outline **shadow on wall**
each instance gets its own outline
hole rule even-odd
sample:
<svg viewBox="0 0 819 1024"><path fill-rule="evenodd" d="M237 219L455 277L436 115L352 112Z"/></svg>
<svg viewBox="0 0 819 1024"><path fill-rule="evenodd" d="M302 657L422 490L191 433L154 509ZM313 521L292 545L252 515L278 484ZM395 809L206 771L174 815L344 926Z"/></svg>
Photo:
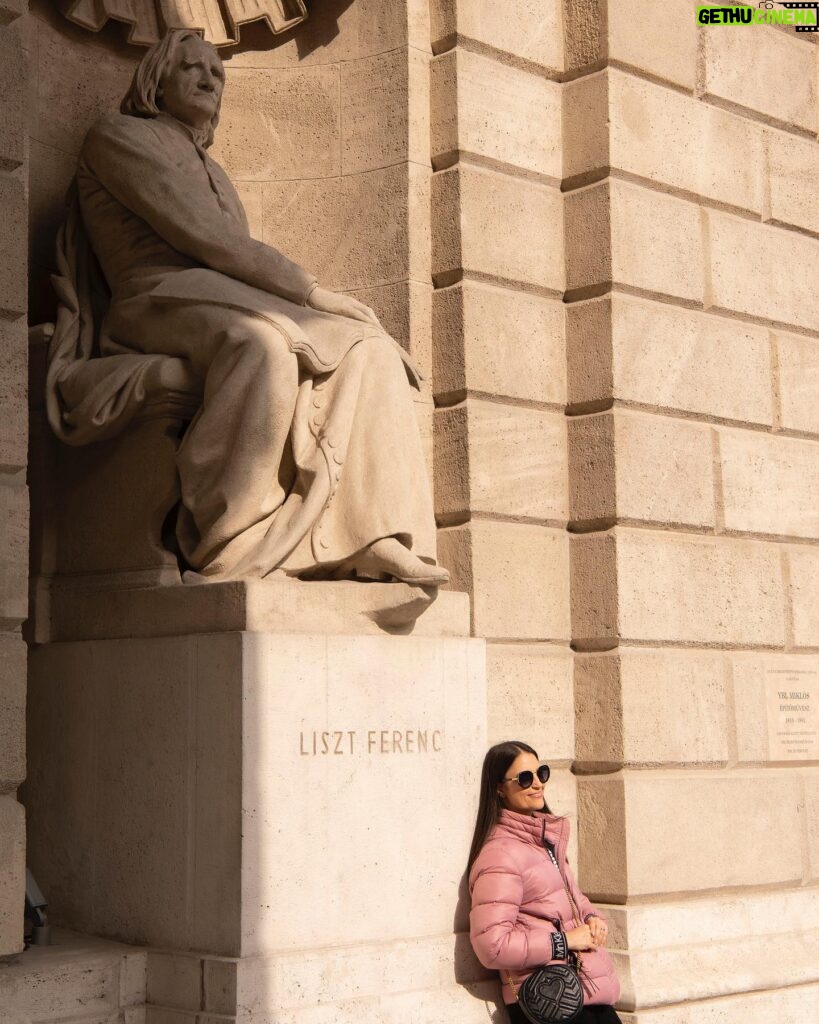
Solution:
<svg viewBox="0 0 819 1024"><path fill-rule="evenodd" d="M299 61L309 57L317 51L327 46L340 35L339 18L356 0L307 0L309 17L307 22L292 29L276 37L274 46L279 46L292 41L295 45ZM239 45L222 50L224 56L240 55L249 52L263 51L271 48L270 33L264 22L258 21L242 26Z"/></svg>
<svg viewBox="0 0 819 1024"><path fill-rule="evenodd" d="M454 979L459 986L486 1005L488 1020L495 1024L507 1024L508 1018L502 1001L500 984L497 973L484 968L476 956L472 947L469 934L469 915L471 902L468 887L468 875L465 871L460 881L453 922L454 940L453 962L454 966Z"/></svg>
<svg viewBox="0 0 819 1024"><path fill-rule="evenodd" d="M144 49L125 44L122 25L110 22L98 33L92 33L71 24L46 0L32 0L28 28L32 59L30 107L29 304L31 323L53 322L57 303L49 280L54 268L55 237L64 215L66 192L75 173L77 156L86 132L99 117L117 108Z"/></svg>

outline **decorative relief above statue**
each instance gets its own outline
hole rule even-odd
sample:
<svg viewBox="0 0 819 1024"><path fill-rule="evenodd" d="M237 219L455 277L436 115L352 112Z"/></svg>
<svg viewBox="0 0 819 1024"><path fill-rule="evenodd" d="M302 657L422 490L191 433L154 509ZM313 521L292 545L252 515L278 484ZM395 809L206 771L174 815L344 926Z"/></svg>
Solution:
<svg viewBox="0 0 819 1024"><path fill-rule="evenodd" d="M60 0L65 17L88 30L99 31L110 18L129 25L128 42L137 45L150 46L158 42L166 31L176 29L193 30L217 47L233 46L239 41L240 25L263 20L273 34L280 34L301 23L308 17L304 0Z"/></svg>
<svg viewBox="0 0 819 1024"><path fill-rule="evenodd" d="M313 275L270 246L251 238L243 205L225 172L208 154L219 115L225 73L215 48L189 30L174 30L144 55L119 113L105 117L90 130L82 148L68 216L58 241L58 316L49 354L47 409L53 431L68 444L83 445L116 437L170 392L199 396L175 459L182 495L175 535L186 582L265 577L277 571L304 578L369 578L436 587L449 577L435 562L435 522L412 394L420 378L406 353L384 330L372 310L354 298L322 288Z"/></svg>

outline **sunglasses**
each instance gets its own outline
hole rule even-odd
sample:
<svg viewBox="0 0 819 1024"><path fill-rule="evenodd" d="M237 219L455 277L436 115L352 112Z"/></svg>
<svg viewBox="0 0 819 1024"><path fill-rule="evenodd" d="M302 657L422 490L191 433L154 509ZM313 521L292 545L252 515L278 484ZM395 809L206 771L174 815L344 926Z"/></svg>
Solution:
<svg viewBox="0 0 819 1024"><path fill-rule="evenodd" d="M524 770L513 777L505 778L501 782L506 782L515 781L521 789L527 789L532 786L536 775L541 784L545 784L550 779L550 768L548 764L541 764L534 773L530 770Z"/></svg>

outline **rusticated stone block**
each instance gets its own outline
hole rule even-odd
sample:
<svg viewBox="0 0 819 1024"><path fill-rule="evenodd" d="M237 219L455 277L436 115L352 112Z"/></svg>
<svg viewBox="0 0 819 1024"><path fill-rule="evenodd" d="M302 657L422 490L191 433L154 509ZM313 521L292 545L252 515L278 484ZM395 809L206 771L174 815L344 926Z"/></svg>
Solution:
<svg viewBox="0 0 819 1024"><path fill-rule="evenodd" d="M815 882L819 879L819 771L814 769L800 772L803 787L808 840L807 845L808 862L806 866L807 881Z"/></svg>
<svg viewBox="0 0 819 1024"><path fill-rule="evenodd" d="M337 178L265 184L263 188L264 204L264 240L313 272L325 286L340 290L353 290L411 278L420 281L429 281L429 258L428 171L411 163L370 172Z"/></svg>
<svg viewBox="0 0 819 1024"><path fill-rule="evenodd" d="M815 200L815 186L819 176L819 147L815 141L800 138L785 132L771 129L764 132L768 197L767 219L778 224L795 225L819 234L819 205Z"/></svg>
<svg viewBox="0 0 819 1024"><path fill-rule="evenodd" d="M487 743L493 744L513 738L526 738L550 764L560 763L570 764L574 756L574 731L572 671L573 658L570 651L549 645L525 644L489 644L487 648L488 708L488 724Z"/></svg>
<svg viewBox="0 0 819 1024"><path fill-rule="evenodd" d="M131 951L122 957L120 968L119 1000L122 1007L135 1007L142 1006L146 1000L147 982L147 967L148 955L146 951Z"/></svg>
<svg viewBox="0 0 819 1024"><path fill-rule="evenodd" d="M610 167L651 181L663 188L669 187L757 212L762 210L762 128L744 119L652 82L613 68L578 80L565 86L564 115L567 123L563 173L569 178Z"/></svg>
<svg viewBox="0 0 819 1024"><path fill-rule="evenodd" d="M609 400L695 413L770 426L773 422L770 346L768 331L752 325L616 293L572 305L567 308L567 331L572 343L567 348L569 375L569 404L580 407ZM741 376L743 387L734 386Z"/></svg>
<svg viewBox="0 0 819 1024"><path fill-rule="evenodd" d="M771 735L768 717L768 705L774 690L795 687L815 688L819 680L819 656L812 654L764 654L736 653L729 656L733 681L736 728L737 758L740 764L763 764L776 759L780 746L772 747L775 738Z"/></svg>
<svg viewBox="0 0 819 1024"><path fill-rule="evenodd" d="M703 247L699 209L695 204L614 179L565 195L567 286L568 291L604 286L613 283L696 302L703 299Z"/></svg>
<svg viewBox="0 0 819 1024"><path fill-rule="evenodd" d="M0 280L0 319L5 312L6 318L15 318L24 313L27 307L27 205L23 181L0 172L0 208L3 212L3 230L0 234L0 265L4 268Z"/></svg>
<svg viewBox="0 0 819 1024"><path fill-rule="evenodd" d="M819 391L819 340L779 334L775 338L779 375L779 386L781 423L784 428L819 435L819 403L815 400Z"/></svg>
<svg viewBox="0 0 819 1024"><path fill-rule="evenodd" d="M430 4L431 36L434 52L440 52L454 44L456 34L550 69L563 70L563 44L561 0L508 0L502 6L490 0L433 0Z"/></svg>
<svg viewBox="0 0 819 1024"><path fill-rule="evenodd" d="M473 635L502 639L565 640L569 638L568 538L564 531L535 525L476 520L464 525L439 531L438 540L439 560L450 569L452 589L469 591L472 597Z"/></svg>
<svg viewBox="0 0 819 1024"><path fill-rule="evenodd" d="M0 952L4 955L21 952L23 948L23 919L25 884L25 809L11 796L0 796Z"/></svg>
<svg viewBox="0 0 819 1024"><path fill-rule="evenodd" d="M565 83L562 88L563 110L563 176L571 185L579 176L594 172L606 175L610 166L609 73L608 69Z"/></svg>
<svg viewBox="0 0 819 1024"><path fill-rule="evenodd" d="M565 318L563 305L557 300L472 281L464 281L456 285L436 290L433 295L433 382L436 396L469 391L563 406L566 399Z"/></svg>
<svg viewBox="0 0 819 1024"><path fill-rule="evenodd" d="M618 641L783 646L785 642L784 596L779 551L774 545L747 540L682 535L669 532L617 527L607 533L575 536L572 540L572 609L574 642L582 649L598 649L612 646Z"/></svg>
<svg viewBox="0 0 819 1024"><path fill-rule="evenodd" d="M403 47L395 51L341 64L341 149L342 173L349 174L389 166L403 160L429 165L429 59L429 55L411 47Z"/></svg>
<svg viewBox="0 0 819 1024"><path fill-rule="evenodd" d="M450 284L449 277L475 273L562 292L564 287L562 214L563 198L558 189L481 168L465 165L438 172L432 179L432 271L437 284Z"/></svg>
<svg viewBox="0 0 819 1024"><path fill-rule="evenodd" d="M25 485L0 484L0 521L4 524L3 541L0 551L0 620L7 628L15 626L25 620L28 614L28 558L29 512L28 491Z"/></svg>
<svg viewBox="0 0 819 1024"><path fill-rule="evenodd" d="M694 89L696 76L697 32L695 20L688 0L667 0L663 3L661 17L655 0L609 0L607 6L608 28L608 56L610 61L625 64L688 89ZM673 25L673 31L669 31L669 25Z"/></svg>
<svg viewBox="0 0 819 1024"><path fill-rule="evenodd" d="M771 27L753 26L749 31L714 28L702 32L704 51L704 92L706 97L722 100L815 133L817 129L817 80L814 49L792 32L783 32Z"/></svg>
<svg viewBox="0 0 819 1024"><path fill-rule="evenodd" d="M4 411L0 420L0 465L15 469L26 466L28 442L28 375L27 371L28 339L25 320L21 318L14 321L0 320L0 407Z"/></svg>
<svg viewBox="0 0 819 1024"><path fill-rule="evenodd" d="M566 429L564 415L469 398L463 405L436 411L435 440L435 479L436 513L444 517L466 512L489 513L564 523L568 518Z"/></svg>
<svg viewBox="0 0 819 1024"><path fill-rule="evenodd" d="M617 652L577 655L575 661L576 762L585 771L661 765L669 766L726 764L728 757L728 677L724 656L713 652L643 650L620 647Z"/></svg>
<svg viewBox="0 0 819 1024"><path fill-rule="evenodd" d="M228 65L226 86L220 116L219 132L213 150L214 157L225 169L232 179L266 181L279 179L320 178L332 177L341 174L339 68L335 64L299 69L257 70L235 69Z"/></svg>
<svg viewBox="0 0 819 1024"><path fill-rule="evenodd" d="M819 442L767 435L754 431L718 429L725 527L729 530L819 539Z"/></svg>
<svg viewBox="0 0 819 1024"><path fill-rule="evenodd" d="M28 79L28 55L26 51L24 22L19 20L3 28L2 14L0 12L0 94L3 98L3 116L0 120L0 167L9 170L20 166L26 158L26 110Z"/></svg>
<svg viewBox="0 0 819 1024"><path fill-rule="evenodd" d="M621 1014L623 1024L744 1024L748 1021L762 1021L774 1018L778 1024L800 1024L806 1017L819 1017L819 984L808 984L782 988L778 986L770 991L751 991L703 1001L693 1001L668 1007L641 1009L638 1014Z"/></svg>
<svg viewBox="0 0 819 1024"><path fill-rule="evenodd" d="M193 1012L170 1009L153 1006L146 1006L146 1024L211 1024L212 1020L203 1015Z"/></svg>
<svg viewBox="0 0 819 1024"><path fill-rule="evenodd" d="M769 225L764 225L710 209L706 214L710 223L711 305L771 321L814 329L819 318L819 293L813 284L813 271L819 256L819 240Z"/></svg>
<svg viewBox="0 0 819 1024"><path fill-rule="evenodd" d="M654 182L760 213L762 208L762 129L748 120L710 106L672 90L616 70L609 70L609 97L610 165ZM667 44L677 48L676 32L667 36ZM664 22L668 16L664 8L662 17L649 20ZM694 21L686 9L685 25Z"/></svg>
<svg viewBox="0 0 819 1024"><path fill-rule="evenodd" d="M819 548L793 545L787 548L790 580L790 597L793 621L794 643L796 647L819 647Z"/></svg>
<svg viewBox="0 0 819 1024"><path fill-rule="evenodd" d="M76 45L76 36L61 29L62 18L47 19L36 16L30 19L37 41L36 114L32 129L38 141L62 151L65 160L70 160L78 154L86 133L96 120L114 110L128 89L135 67L136 53L123 46L118 51L91 33L84 34L82 46ZM88 88L92 80L95 87Z"/></svg>
<svg viewBox="0 0 819 1024"><path fill-rule="evenodd" d="M766 1020L766 1013L754 1013L754 1004L744 1005L747 1012L738 1018L731 1007L751 985L761 990L772 988L780 998L792 987L815 979L815 964L809 954L819 909L815 891L798 889L773 892L757 891L643 903L612 910L613 931L626 933L609 943L616 949L628 949L619 961L622 986L621 1004L632 1006L673 1004L675 1011L674 1021L699 1022ZM719 997L724 1011L707 1010L703 1015L688 1016L689 1004L699 1011L708 997ZM798 1022L799 1017L781 1017L777 1006L772 1018ZM703 942L704 930L709 938Z"/></svg>
<svg viewBox="0 0 819 1024"><path fill-rule="evenodd" d="M151 951L148 955L147 978L147 995L148 1001L164 1007L185 1010L199 1010L202 1006L203 968L201 959L195 954L187 955L155 952Z"/></svg>
<svg viewBox="0 0 819 1024"><path fill-rule="evenodd" d="M579 778L580 864L585 890L591 897L619 903L630 897L656 896L665 893L693 893L730 887L797 884L802 880L799 801L800 787L797 775L750 771L729 773L627 772L615 777ZM692 822L692 827L675 829L673 842L669 841L667 822L672 807L674 819ZM775 858L769 855L769 835L783 836ZM601 847L612 853L601 858Z"/></svg>
<svg viewBox="0 0 819 1024"><path fill-rule="evenodd" d="M25 743L26 645L18 634L2 633L0 637L0 794L12 792L16 790L25 777Z"/></svg>
<svg viewBox="0 0 819 1024"><path fill-rule="evenodd" d="M457 48L432 60L431 68L432 125L431 150L433 161L442 161L460 153L472 154L546 176L559 185L561 178L561 86L544 78L503 64L494 59Z"/></svg>
<svg viewBox="0 0 819 1024"><path fill-rule="evenodd" d="M597 66L608 57L608 41L606 32L607 0L567 0L563 5L563 26L565 45L565 65L567 71L572 71L593 65Z"/></svg>
<svg viewBox="0 0 819 1024"><path fill-rule="evenodd" d="M715 508L710 427L696 423L623 410L568 419L570 463L571 517L574 522L644 521L673 525L714 526Z"/></svg>

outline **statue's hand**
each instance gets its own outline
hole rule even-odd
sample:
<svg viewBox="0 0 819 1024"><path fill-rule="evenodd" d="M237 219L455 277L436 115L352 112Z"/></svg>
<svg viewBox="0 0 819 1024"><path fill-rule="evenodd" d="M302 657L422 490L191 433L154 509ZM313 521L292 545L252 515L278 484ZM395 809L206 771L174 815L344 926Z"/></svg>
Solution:
<svg viewBox="0 0 819 1024"><path fill-rule="evenodd" d="M317 286L310 293L307 300L307 304L318 311L324 312L346 317L368 323L382 330L384 330L373 310L363 303L352 297Z"/></svg>

